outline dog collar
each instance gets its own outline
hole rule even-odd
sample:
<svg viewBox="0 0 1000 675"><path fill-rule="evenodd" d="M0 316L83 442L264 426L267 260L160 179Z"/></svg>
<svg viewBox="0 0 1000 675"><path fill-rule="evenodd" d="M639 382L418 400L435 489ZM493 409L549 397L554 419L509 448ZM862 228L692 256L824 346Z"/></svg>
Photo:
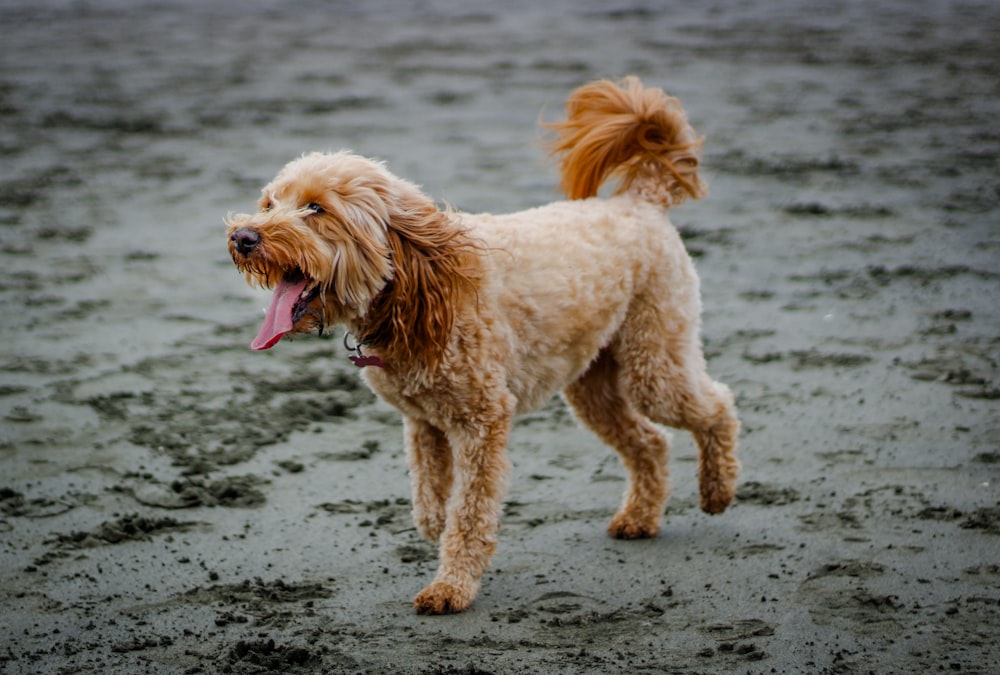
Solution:
<svg viewBox="0 0 1000 675"><path fill-rule="evenodd" d="M356 367L362 368L369 366L383 368L386 366L379 356L375 355L364 355L361 348L369 343L365 341L355 343L353 347L350 344L353 337L349 331L346 331L344 337L343 343L346 350L356 352L348 357Z"/></svg>

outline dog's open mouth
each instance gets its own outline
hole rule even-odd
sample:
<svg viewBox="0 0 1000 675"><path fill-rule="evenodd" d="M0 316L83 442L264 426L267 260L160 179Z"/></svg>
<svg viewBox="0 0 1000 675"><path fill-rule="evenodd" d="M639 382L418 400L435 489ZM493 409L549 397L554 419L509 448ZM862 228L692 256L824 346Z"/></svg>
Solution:
<svg viewBox="0 0 1000 675"><path fill-rule="evenodd" d="M319 294L319 283L300 272L302 270L295 269L288 273L275 287L271 301L265 313L265 317L257 336L251 344L253 350L263 350L271 348L285 335L293 330L295 324L305 313L309 305Z"/></svg>

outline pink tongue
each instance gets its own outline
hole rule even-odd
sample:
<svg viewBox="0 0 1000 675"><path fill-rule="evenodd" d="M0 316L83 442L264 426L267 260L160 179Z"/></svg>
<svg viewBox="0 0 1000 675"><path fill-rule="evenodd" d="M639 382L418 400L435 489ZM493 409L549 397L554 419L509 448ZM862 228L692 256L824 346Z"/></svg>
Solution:
<svg viewBox="0 0 1000 675"><path fill-rule="evenodd" d="M263 323L257 336L251 344L252 350L262 350L269 349L293 328L292 311L295 303L307 285L307 279L292 283L282 280L275 289Z"/></svg>

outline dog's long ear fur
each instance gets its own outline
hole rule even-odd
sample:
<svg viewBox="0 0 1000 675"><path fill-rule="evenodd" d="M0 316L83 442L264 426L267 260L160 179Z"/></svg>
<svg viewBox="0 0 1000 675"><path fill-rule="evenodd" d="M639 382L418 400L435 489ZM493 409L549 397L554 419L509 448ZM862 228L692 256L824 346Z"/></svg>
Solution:
<svg viewBox="0 0 1000 675"><path fill-rule="evenodd" d="M560 156L561 188L570 199L581 199L595 196L604 181L613 176L620 178L617 193L630 192L650 201L669 207L678 204L688 197L697 199L705 195L708 190L697 174L700 140L689 125L680 102L657 88L645 88L637 77L631 76L617 84L608 80L596 81L578 88L569 97L566 104L567 118L563 121L545 125L556 132L556 137L546 145L551 154Z"/></svg>
<svg viewBox="0 0 1000 675"><path fill-rule="evenodd" d="M395 186L395 204L391 208L386 236L393 268L392 277L383 291L375 300L364 318L366 326L359 338L379 346L385 360L422 364L432 367L442 359L457 313L469 302L474 302L477 282L481 277L476 244L470 240L456 218L441 210L414 186L401 180Z"/></svg>

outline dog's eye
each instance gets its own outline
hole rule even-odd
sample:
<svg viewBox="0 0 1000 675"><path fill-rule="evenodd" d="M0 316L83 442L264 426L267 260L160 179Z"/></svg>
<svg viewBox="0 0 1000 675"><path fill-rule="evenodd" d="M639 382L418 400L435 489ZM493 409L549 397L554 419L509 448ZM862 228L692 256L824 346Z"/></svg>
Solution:
<svg viewBox="0 0 1000 675"><path fill-rule="evenodd" d="M316 203L309 203L306 208L311 214L316 215L324 213L325 211L322 206Z"/></svg>
<svg viewBox="0 0 1000 675"><path fill-rule="evenodd" d="M262 211L270 211L273 207L273 206L272 202L268 201L261 206Z"/></svg>

